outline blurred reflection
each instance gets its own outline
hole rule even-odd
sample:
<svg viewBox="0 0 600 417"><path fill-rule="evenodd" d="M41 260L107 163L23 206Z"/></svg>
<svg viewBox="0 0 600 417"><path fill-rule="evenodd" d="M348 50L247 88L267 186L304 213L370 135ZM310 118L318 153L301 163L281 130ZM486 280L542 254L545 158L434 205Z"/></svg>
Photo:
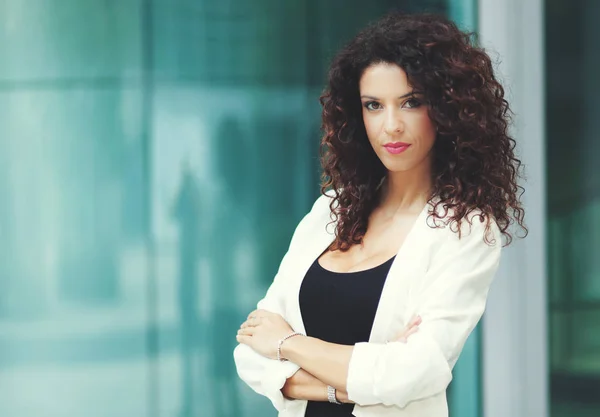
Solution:
<svg viewBox="0 0 600 417"><path fill-rule="evenodd" d="M294 187L296 164L300 158L297 154L298 133L299 133L298 119L285 115L268 115L258 114L253 119L254 136L260 150L259 158L261 165L258 173L257 206L256 223L261 225L255 232L256 239L260 243L258 248L259 270L258 278L266 287L271 283L277 267L287 248L282 242L288 242L295 225L289 221L294 212L294 197L297 192ZM308 166L303 166L303 170L308 170ZM311 147L316 151L316 146Z"/></svg>
<svg viewBox="0 0 600 417"><path fill-rule="evenodd" d="M600 178L597 167L597 158L600 153L599 131L600 57L598 53L600 2L592 0L551 0L546 2L546 56L547 184L548 240L549 324L551 417L588 417L600 415L600 288Z"/></svg>
<svg viewBox="0 0 600 417"><path fill-rule="evenodd" d="M3 64L0 68L0 353L0 415L23 417L237 416L275 416L269 400L253 394L236 377L232 354L236 329L272 280L296 224L317 195L317 129L310 127L319 120L318 96L330 55L358 29L392 7L446 11L451 3L473 11L472 0L332 0L327 2L266 0L79 1L47 0L30 7L19 1L0 2L0 47ZM147 333L156 324L158 357L148 356ZM143 243L148 235L154 242L150 252ZM150 279L157 287L156 298L148 290ZM146 77L151 77L152 95L147 90ZM181 163L183 151L191 163ZM153 108L145 118L145 105Z"/></svg>
<svg viewBox="0 0 600 417"><path fill-rule="evenodd" d="M236 345L235 335L241 319L238 310L238 294L237 290L240 280L237 257L245 239L251 234L248 213L244 212L250 208L250 189L253 173L250 167L251 155L248 134L242 130L237 120L231 117L225 117L220 123L213 137L213 160L216 166L214 178L218 185L218 191L212 196L214 212L210 222L211 230L210 254L209 258L211 282L210 305L209 368L211 380L208 387L212 392L210 397L213 402L213 413L214 417L242 416L240 400L237 384L237 375L231 353Z"/></svg>
<svg viewBox="0 0 600 417"><path fill-rule="evenodd" d="M190 417L195 415L193 411L194 401L194 393L201 387L197 387L197 370L195 356L198 346L199 336L204 333L201 329L197 314L198 290L198 260L201 253L201 242L207 236L200 236L200 222L205 219L205 214L201 210L201 195L198 183L187 161L183 167L180 187L173 212L173 216L177 223L179 231L178 258L179 272L178 277L177 306L179 311L181 327L181 361L182 377L181 388L182 392L181 417Z"/></svg>

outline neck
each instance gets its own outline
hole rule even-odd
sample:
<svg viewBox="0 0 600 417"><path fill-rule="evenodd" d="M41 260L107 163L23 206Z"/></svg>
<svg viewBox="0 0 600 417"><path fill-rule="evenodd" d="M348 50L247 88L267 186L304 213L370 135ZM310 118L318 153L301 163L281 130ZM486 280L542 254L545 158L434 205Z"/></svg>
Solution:
<svg viewBox="0 0 600 417"><path fill-rule="evenodd" d="M403 172L388 172L381 189L381 194L379 206L383 211L392 215L400 212L416 210L420 211L429 199L432 187L431 170L428 163L424 163L412 170Z"/></svg>

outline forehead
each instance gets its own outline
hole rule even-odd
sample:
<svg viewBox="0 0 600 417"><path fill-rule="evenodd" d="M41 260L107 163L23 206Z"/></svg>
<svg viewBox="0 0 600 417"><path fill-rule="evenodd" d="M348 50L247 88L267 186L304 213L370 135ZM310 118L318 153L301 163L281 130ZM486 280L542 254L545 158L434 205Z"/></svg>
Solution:
<svg viewBox="0 0 600 417"><path fill-rule="evenodd" d="M410 92L412 88L409 83L406 73L402 68L394 64L384 63L379 63L370 66L364 71L360 79L359 85L360 93L379 97L388 96L400 96Z"/></svg>

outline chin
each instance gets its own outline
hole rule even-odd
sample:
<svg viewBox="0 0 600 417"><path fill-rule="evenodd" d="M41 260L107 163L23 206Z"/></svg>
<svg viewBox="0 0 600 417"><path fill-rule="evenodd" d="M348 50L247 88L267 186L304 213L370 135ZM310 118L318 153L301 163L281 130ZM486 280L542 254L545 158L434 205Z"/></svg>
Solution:
<svg viewBox="0 0 600 417"><path fill-rule="evenodd" d="M382 160L382 162L386 169L390 172L403 172L408 171L414 168L414 164L407 163L405 163L409 161L397 161L399 160L392 161L386 160Z"/></svg>
<svg viewBox="0 0 600 417"><path fill-rule="evenodd" d="M406 155L404 158L396 156L391 159L387 154L385 158L380 159L383 164L388 171L388 172L393 173L398 172L396 173L406 172L421 168L423 164L431 164L427 157L420 159L413 156Z"/></svg>
<svg viewBox="0 0 600 417"><path fill-rule="evenodd" d="M411 170L410 168L399 168L395 167L387 170L391 173L398 173L407 172Z"/></svg>

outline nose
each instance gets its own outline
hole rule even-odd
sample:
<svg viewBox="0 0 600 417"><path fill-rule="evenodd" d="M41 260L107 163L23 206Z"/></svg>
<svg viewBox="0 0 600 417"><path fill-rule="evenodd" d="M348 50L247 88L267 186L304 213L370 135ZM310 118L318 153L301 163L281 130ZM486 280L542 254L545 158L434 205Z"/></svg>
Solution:
<svg viewBox="0 0 600 417"><path fill-rule="evenodd" d="M385 116L384 127L385 133L391 136L398 133L402 133L404 130L404 123L400 114L399 113L401 112L393 108L388 110Z"/></svg>

